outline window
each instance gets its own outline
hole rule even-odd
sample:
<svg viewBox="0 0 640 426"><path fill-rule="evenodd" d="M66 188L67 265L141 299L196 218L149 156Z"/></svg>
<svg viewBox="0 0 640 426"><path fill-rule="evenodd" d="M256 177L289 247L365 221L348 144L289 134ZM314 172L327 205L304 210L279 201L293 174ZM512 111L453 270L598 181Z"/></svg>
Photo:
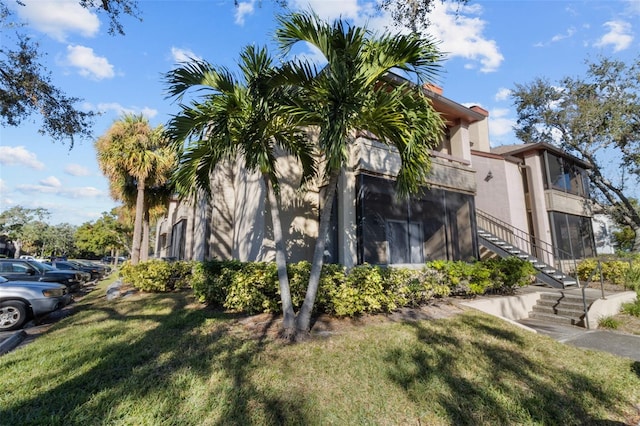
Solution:
<svg viewBox="0 0 640 426"><path fill-rule="evenodd" d="M185 259L186 237L186 229L187 221L183 219L178 222L173 226L171 238L171 250L170 257L174 257L179 260Z"/></svg>
<svg viewBox="0 0 640 426"><path fill-rule="evenodd" d="M546 151L545 156L546 169L547 177L545 183L545 188L558 190L586 197L588 197L586 174L585 170L575 164L568 159L563 158Z"/></svg>
<svg viewBox="0 0 640 426"><path fill-rule="evenodd" d="M359 174L357 194L358 263L383 264L422 263L433 259L467 260L474 258L477 250L474 234L473 195L465 194L436 188L426 189L408 199L400 199L396 195L393 181L386 179Z"/></svg>
<svg viewBox="0 0 640 426"><path fill-rule="evenodd" d="M388 220L386 226L389 263L394 264L424 263L423 252L423 235L421 223L393 220Z"/></svg>
<svg viewBox="0 0 640 426"><path fill-rule="evenodd" d="M549 212L550 219L556 252L555 256L559 259L578 259L590 257L595 255L593 232L590 218L558 212Z"/></svg>

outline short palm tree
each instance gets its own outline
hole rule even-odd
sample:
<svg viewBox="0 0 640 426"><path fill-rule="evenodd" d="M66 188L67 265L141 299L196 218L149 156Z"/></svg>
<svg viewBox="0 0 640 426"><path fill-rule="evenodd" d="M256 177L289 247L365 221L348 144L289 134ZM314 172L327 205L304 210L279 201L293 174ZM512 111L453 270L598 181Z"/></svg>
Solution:
<svg viewBox="0 0 640 426"><path fill-rule="evenodd" d="M437 74L441 56L434 42L414 35L384 34L376 35L364 28L347 25L340 19L331 24L321 21L315 14L303 12L279 17L279 26L276 31L276 38L285 54L297 43L306 42L316 47L325 57L327 64L319 71L310 63L300 62L288 68L287 80L304 88L304 97L286 111L299 121L316 125L319 129L319 149L325 160L324 176L328 184L321 213L319 234L315 247L310 279L305 299L295 323L299 332L309 331L311 313L315 302L323 261L323 255L330 222L330 214L338 180L354 130L369 131L381 141L397 148L402 162L397 179L398 192L405 195L417 191L425 181L430 169L430 149L439 142L444 133L444 123L422 91L422 83L427 82ZM393 69L416 78L416 84L403 83L401 78L396 85L388 76Z"/></svg>
<svg viewBox="0 0 640 426"><path fill-rule="evenodd" d="M147 187L165 184L176 161L176 157L173 148L163 136L163 131L161 127L152 129L147 119L141 115L127 114L113 124L108 131L95 142L99 164L103 173L109 178L112 196L129 204L133 203L132 191L135 187L135 211L134 232L132 244L131 263L135 265L141 258L141 253L144 219L147 214L147 204L144 199Z"/></svg>
<svg viewBox="0 0 640 426"><path fill-rule="evenodd" d="M223 160L240 159L248 171L257 171L261 173L266 189L272 216L276 258L283 313L283 334L289 336L295 329L295 318L290 292L286 266L286 255L279 212L278 192L277 150L281 150L297 159L301 164L303 182L315 175L313 151L303 129L293 116L282 115L282 105L295 95L293 88L281 84L274 64L266 49L248 46L241 52L239 65L242 73L238 79L225 67L217 68L204 61L193 61L167 73L166 78L169 88L169 96L180 99L190 90L203 90L204 95L187 105L182 104L180 113L173 117L168 126L167 135L180 146L186 142L173 183L180 194L195 197L210 194L211 174Z"/></svg>

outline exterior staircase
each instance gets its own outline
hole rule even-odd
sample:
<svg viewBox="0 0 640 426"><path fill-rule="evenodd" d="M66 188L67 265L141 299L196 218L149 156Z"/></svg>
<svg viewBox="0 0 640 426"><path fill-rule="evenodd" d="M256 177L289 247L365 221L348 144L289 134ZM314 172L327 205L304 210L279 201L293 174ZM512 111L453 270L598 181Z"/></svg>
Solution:
<svg viewBox="0 0 640 426"><path fill-rule="evenodd" d="M478 231L478 240L480 247L480 258L484 259L496 256L504 258L514 256L530 262L538 272L537 279L542 283L555 288L562 289L570 287L579 287L578 281L558 268L544 262L541 258L553 259L553 253L548 249L534 246L529 242L533 240L530 235L513 227L509 224L480 211L477 211ZM521 247L529 247L543 256L535 256L526 251Z"/></svg>
<svg viewBox="0 0 640 426"><path fill-rule="evenodd" d="M582 294L573 294L561 291L553 293L541 293L540 298L534 306L529 314L529 319L536 320L547 321L556 324L570 325L586 327L585 320L585 306L589 306L599 297L591 295L587 295L584 301Z"/></svg>

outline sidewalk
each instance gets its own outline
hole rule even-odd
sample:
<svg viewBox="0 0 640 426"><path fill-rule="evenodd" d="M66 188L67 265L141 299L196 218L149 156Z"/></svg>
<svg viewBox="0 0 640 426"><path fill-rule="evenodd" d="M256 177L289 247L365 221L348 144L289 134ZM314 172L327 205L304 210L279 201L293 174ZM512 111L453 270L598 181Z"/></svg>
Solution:
<svg viewBox="0 0 640 426"><path fill-rule="evenodd" d="M512 323L530 331L546 335L560 342L587 349L602 351L629 358L636 361L640 361L640 336L606 329L588 329L581 327L554 323L550 321L528 318L528 314L539 296L539 292L551 292L580 293L582 289L572 289L560 290L537 286L529 286L521 289L516 296L481 297L474 301L462 303L462 305L474 308ZM606 299L599 299L597 307L598 313L618 311L620 300L615 298L613 293L608 293ZM598 297L601 290L591 289L585 289L590 293ZM615 306L606 306L613 303ZM592 304L591 315L594 306Z"/></svg>
<svg viewBox="0 0 640 426"><path fill-rule="evenodd" d="M541 334L547 335L560 342L587 349L602 351L611 353L615 355L629 358L636 361L640 361L640 336L603 329L586 329L581 327L553 324L549 322L531 319L522 319L517 322Z"/></svg>

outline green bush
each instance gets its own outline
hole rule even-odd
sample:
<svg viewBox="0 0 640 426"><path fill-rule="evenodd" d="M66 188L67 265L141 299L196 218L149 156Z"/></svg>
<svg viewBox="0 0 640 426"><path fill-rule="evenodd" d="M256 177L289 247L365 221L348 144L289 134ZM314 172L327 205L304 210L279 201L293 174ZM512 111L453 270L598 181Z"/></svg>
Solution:
<svg viewBox="0 0 640 426"><path fill-rule="evenodd" d="M243 263L235 260L227 260L223 261L217 260L210 260L203 262L197 262L193 269L191 286L197 299L201 302L216 306L222 307L226 299L228 289L231 284L231 280L234 273L242 268Z"/></svg>
<svg viewBox="0 0 640 426"><path fill-rule="evenodd" d="M604 258L600 259L600 263L602 272L602 278L605 282L630 288L635 289L640 286L640 261L636 256L623 259L610 259ZM600 282L600 272L596 269L598 265L598 259L593 258L581 261L577 266L578 279L586 282L590 277L592 282Z"/></svg>
<svg viewBox="0 0 640 426"><path fill-rule="evenodd" d="M637 317L640 317L640 298L633 302L625 303L622 305L621 312L630 315Z"/></svg>
<svg viewBox="0 0 640 426"><path fill-rule="evenodd" d="M492 291L511 292L518 286L528 284L535 270L530 263L517 259L507 259L469 264L465 262L437 261L430 262L421 270L414 269L359 265L348 271L341 265L328 264L323 267L313 312L352 317L366 313L391 312L405 306L418 306L438 297L445 297L452 294L473 296ZM209 261L196 265L193 269L191 286L200 301L247 313L270 312L281 312L280 291L275 263L224 261ZM305 297L311 268L311 263L304 261L287 265L291 296L294 309L299 309Z"/></svg>
<svg viewBox="0 0 640 426"><path fill-rule="evenodd" d="M240 269L231 275L231 280L223 306L233 311L244 312L251 314L263 312L281 312L278 278L276 265L272 262L250 262L242 265Z"/></svg>
<svg viewBox="0 0 640 426"><path fill-rule="evenodd" d="M124 282L132 285L139 290L150 292L166 292L189 287L191 279L191 271L194 264L188 261L168 262L157 259L141 262L136 265L131 265L131 263L126 263L120 268L119 272L120 276Z"/></svg>
<svg viewBox="0 0 640 426"><path fill-rule="evenodd" d="M500 293L512 294L516 288L525 286L531 284L536 271L535 267L528 261L514 257L510 257L486 262L491 270L492 289Z"/></svg>
<svg viewBox="0 0 640 426"><path fill-rule="evenodd" d="M613 317L609 316L605 317L603 317L598 320L598 323L599 327L603 328L612 329L617 329L620 325L620 321L619 321Z"/></svg>

